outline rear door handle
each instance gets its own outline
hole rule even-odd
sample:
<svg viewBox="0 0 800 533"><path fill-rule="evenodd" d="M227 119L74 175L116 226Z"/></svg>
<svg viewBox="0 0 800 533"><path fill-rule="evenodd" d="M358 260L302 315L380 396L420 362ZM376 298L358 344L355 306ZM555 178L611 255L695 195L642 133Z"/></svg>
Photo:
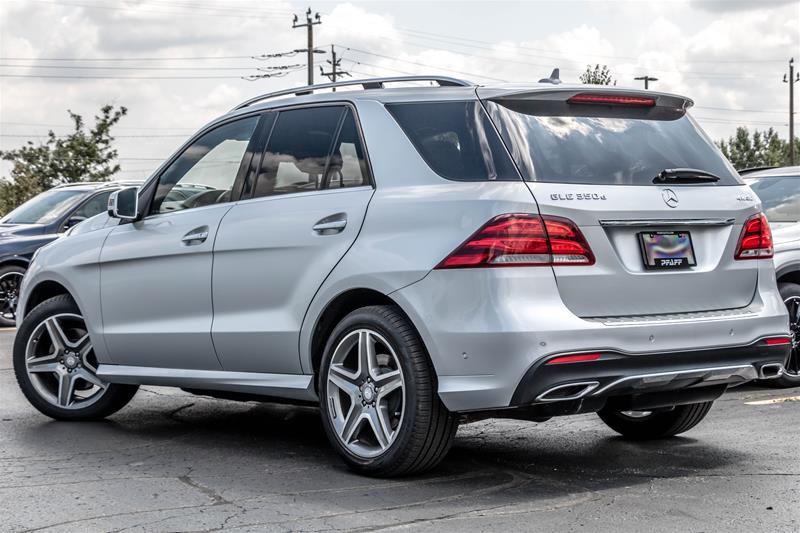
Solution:
<svg viewBox="0 0 800 533"><path fill-rule="evenodd" d="M182 242L187 245L196 245L205 242L209 234L209 230L208 225L193 229L182 237Z"/></svg>
<svg viewBox="0 0 800 533"><path fill-rule="evenodd" d="M317 233L323 235L328 235L340 233L344 230L347 224L347 218L345 213L337 213L337 214L326 217L317 222L312 228Z"/></svg>

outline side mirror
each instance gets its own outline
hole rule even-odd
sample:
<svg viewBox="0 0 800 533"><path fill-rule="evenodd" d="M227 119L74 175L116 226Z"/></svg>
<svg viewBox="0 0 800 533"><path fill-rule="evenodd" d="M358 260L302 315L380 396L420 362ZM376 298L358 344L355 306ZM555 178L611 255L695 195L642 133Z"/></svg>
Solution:
<svg viewBox="0 0 800 533"><path fill-rule="evenodd" d="M109 198L108 205L108 215L113 218L117 218L123 220L136 220L138 213L138 187L127 187L112 193Z"/></svg>

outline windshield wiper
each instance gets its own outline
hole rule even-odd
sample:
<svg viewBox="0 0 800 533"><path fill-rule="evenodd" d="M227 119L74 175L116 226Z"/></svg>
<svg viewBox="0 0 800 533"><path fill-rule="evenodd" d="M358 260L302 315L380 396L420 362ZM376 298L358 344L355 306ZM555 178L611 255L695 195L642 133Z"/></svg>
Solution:
<svg viewBox="0 0 800 533"><path fill-rule="evenodd" d="M678 168L674 169L664 169L653 179L653 183L659 184L676 183L711 183L720 181L720 177L712 173L700 169L684 168Z"/></svg>

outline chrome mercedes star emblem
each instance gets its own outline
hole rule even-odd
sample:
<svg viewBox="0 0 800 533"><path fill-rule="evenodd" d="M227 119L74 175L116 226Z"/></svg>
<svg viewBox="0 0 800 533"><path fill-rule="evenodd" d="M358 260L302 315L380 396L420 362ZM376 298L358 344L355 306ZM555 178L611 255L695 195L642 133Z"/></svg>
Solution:
<svg viewBox="0 0 800 533"><path fill-rule="evenodd" d="M676 194L673 190L669 189L663 189L662 192L662 197L666 205L671 208L676 208L679 202L678 198Z"/></svg>

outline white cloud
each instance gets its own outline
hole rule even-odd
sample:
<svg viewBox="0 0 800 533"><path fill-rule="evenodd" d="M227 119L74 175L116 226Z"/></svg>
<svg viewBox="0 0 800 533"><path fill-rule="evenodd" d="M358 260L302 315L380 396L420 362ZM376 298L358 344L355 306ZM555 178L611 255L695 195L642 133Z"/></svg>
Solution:
<svg viewBox="0 0 800 533"><path fill-rule="evenodd" d="M652 88L689 95L699 106L778 110L786 108L786 86L780 82L789 55L800 48L798 4L787 2L725 2L658 2L515 3L512 18L531 21L523 26L486 24L473 32L475 4L447 3L447 10L428 11L435 3L326 3L321 25L315 27L316 45L339 44L344 68L358 78L365 75L442 74L480 81L536 81L560 66L565 82L575 81L587 64L609 64L620 85L641 87L632 77L647 73L659 78ZM304 55L259 62L248 56L305 48L305 29L291 29L291 12L304 16L305 5L282 2L243 2L126 0L113 3L82 0L79 7L67 0L52 2L0 1L0 55L4 57L76 58L115 58L106 62L3 61L20 65L107 66L115 69L48 69L24 67L1 67L2 74L23 75L133 77L129 79L0 78L0 148L11 148L26 139L9 135L46 132L47 127L35 124L66 124L66 108L91 117L105 102L128 106L130 112L116 131L126 177L142 175L158 164L140 159L164 157L184 140L183 136L252 95L305 83L305 68L283 78L245 82L239 78L267 65L305 63ZM714 138L730 134L740 120L761 128L774 123L785 136L785 115L774 113L740 113L698 108L695 113ZM123 61L139 58L216 57L212 60ZM447 14L431 31L432 12ZM731 58L753 61L737 65ZM195 79L154 79L181 76ZM318 63L329 57L318 55Z"/></svg>

